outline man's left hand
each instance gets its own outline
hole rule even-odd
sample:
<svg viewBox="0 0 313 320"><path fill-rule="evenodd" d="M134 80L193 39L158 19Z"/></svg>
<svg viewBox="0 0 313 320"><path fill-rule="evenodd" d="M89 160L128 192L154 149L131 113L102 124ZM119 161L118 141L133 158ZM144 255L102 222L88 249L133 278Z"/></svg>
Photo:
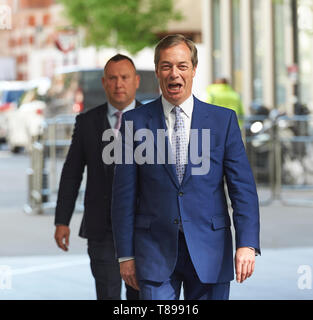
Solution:
<svg viewBox="0 0 313 320"><path fill-rule="evenodd" d="M249 277L251 276L254 270L255 262L255 250L251 248L247 247L241 247L236 250L235 261L236 277L236 281L240 283L241 283Z"/></svg>

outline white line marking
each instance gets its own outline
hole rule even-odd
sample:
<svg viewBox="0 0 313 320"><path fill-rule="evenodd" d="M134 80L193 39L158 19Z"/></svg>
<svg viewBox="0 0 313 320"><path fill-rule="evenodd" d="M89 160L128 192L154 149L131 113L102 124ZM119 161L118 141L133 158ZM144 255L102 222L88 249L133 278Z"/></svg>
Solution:
<svg viewBox="0 0 313 320"><path fill-rule="evenodd" d="M17 269L12 269L12 275L18 275L31 273L36 272L51 270L56 269L69 267L81 265L85 265L89 264L89 260L83 259L85 260L80 260L68 262L63 262L52 264L48 264L30 267Z"/></svg>

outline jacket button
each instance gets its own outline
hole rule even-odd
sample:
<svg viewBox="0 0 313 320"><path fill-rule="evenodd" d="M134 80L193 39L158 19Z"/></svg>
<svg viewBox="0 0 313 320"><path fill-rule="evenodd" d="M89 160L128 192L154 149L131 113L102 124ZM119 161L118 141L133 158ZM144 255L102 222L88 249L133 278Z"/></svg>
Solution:
<svg viewBox="0 0 313 320"><path fill-rule="evenodd" d="M174 219L174 224L179 224L179 219Z"/></svg>
<svg viewBox="0 0 313 320"><path fill-rule="evenodd" d="M184 193L183 192L179 192L179 196L183 196Z"/></svg>

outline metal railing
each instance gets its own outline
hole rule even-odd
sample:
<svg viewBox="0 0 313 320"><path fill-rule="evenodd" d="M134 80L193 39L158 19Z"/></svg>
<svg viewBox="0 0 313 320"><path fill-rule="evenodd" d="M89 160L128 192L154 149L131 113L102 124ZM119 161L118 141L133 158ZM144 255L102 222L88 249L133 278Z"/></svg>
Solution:
<svg viewBox="0 0 313 320"><path fill-rule="evenodd" d="M313 206L313 134L311 125L313 122L313 118L310 116L295 116L291 117L279 117L277 120L277 126L280 128L292 123L297 135L284 136L279 133L277 144L277 154L282 156L277 156L277 166L279 175L276 180L277 197L283 204L288 205ZM284 196L284 191L292 191L292 194L288 193L288 197ZM310 192L309 196L304 198L301 194ZM291 168L286 167L288 164ZM293 196L297 193L297 197ZM290 178L290 173L292 174Z"/></svg>
<svg viewBox="0 0 313 320"><path fill-rule="evenodd" d="M24 207L24 212L31 214L41 214L50 209L55 210L56 204L60 171L58 165L63 165L64 160L71 142L71 137L75 121L75 117L70 115L62 115L57 117L46 120L45 125L44 133L41 139L33 143L30 155L30 168L27 169L28 189L27 203ZM84 191L81 187L79 194L78 200L76 208L79 211L83 210L82 199Z"/></svg>
<svg viewBox="0 0 313 320"><path fill-rule="evenodd" d="M263 174L267 171L267 178L265 184L270 192L269 196L265 199L260 200L260 205L267 205L276 199L285 205L306 206L313 206L313 118L310 116L295 116L291 117L275 115L277 116L262 119L258 117L247 117L245 120L245 133L251 124L257 121L263 122L263 129L257 134L251 136L243 135L249 160L257 182L258 188L262 188L263 183L258 181L260 170L259 164L262 163ZM312 167L307 163L309 159L312 159ZM309 197L304 197L303 194L309 192ZM284 196L287 190L288 195Z"/></svg>
<svg viewBox="0 0 313 320"><path fill-rule="evenodd" d="M242 134L250 164L254 173L258 189L267 191L267 196L260 197L260 205L270 205L275 199L286 205L313 206L313 118L309 116L297 116L289 117L276 115L271 117L257 116L245 117L242 129ZM34 142L30 156L30 167L27 171L28 181L28 201L24 208L26 213L42 213L49 208L55 209L60 170L57 165L62 165L70 145L72 132L75 121L74 117L65 115L47 120L42 140ZM84 191L81 187L76 209L83 210L82 198ZM252 125L258 122L262 129L255 133L251 132ZM309 197L304 198L301 193L310 192ZM286 197L283 193L293 191ZM294 172L297 167L298 173Z"/></svg>

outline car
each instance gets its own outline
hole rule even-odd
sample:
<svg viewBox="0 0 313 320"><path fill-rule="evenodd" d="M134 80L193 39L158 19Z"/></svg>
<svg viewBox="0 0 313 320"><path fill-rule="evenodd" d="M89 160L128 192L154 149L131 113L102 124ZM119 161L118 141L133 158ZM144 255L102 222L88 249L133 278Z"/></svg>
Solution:
<svg viewBox="0 0 313 320"><path fill-rule="evenodd" d="M28 82L24 81L1 81L0 84L0 143L6 142L7 138L7 130L8 132L7 123L7 119L9 113L16 109L19 100L28 88L29 86Z"/></svg>
<svg viewBox="0 0 313 320"><path fill-rule="evenodd" d="M101 68L86 69L77 67L64 67L58 70L51 80L51 86L46 95L47 108L45 110L45 118L49 119L61 115L76 114L87 111L106 102L106 98L101 79L103 75L103 69ZM137 70L137 71L141 78L140 86L137 91L136 98L140 101L151 101L159 96L159 86L154 71L146 70Z"/></svg>
<svg viewBox="0 0 313 320"><path fill-rule="evenodd" d="M23 147L27 151L31 150L32 143L40 137L43 133L45 120L43 115L46 107L45 94L50 86L50 79L46 78L42 78L28 82L28 90L25 91L15 109L8 113L7 118L7 141L9 148L13 153L18 153Z"/></svg>

